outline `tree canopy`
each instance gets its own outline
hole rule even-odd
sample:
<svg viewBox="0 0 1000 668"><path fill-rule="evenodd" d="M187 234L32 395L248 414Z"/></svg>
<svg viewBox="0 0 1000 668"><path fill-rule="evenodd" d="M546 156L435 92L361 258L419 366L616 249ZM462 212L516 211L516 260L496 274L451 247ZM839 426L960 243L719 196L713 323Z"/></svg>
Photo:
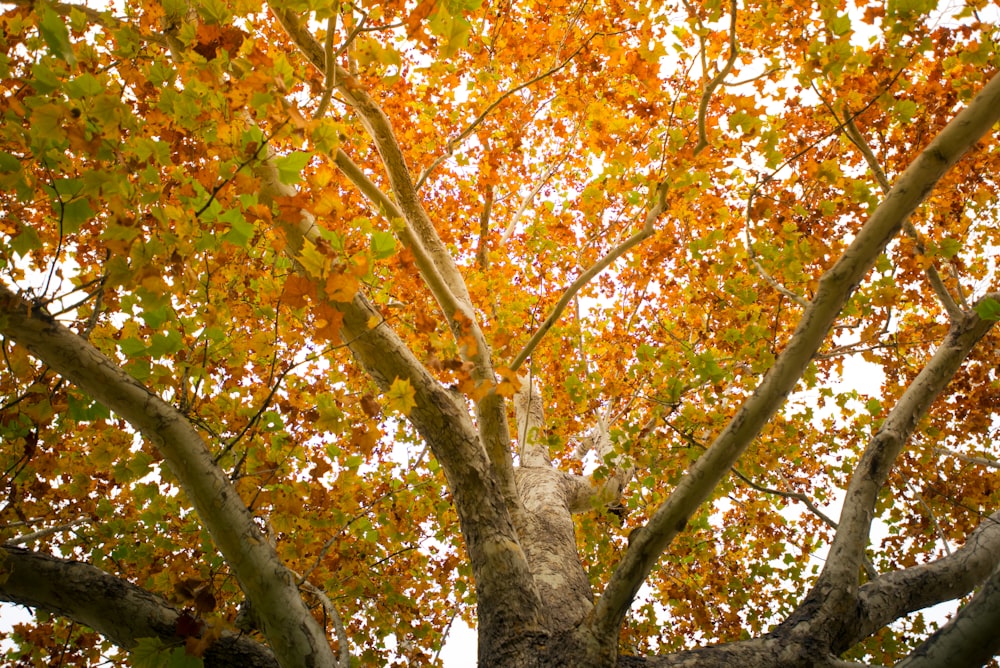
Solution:
<svg viewBox="0 0 1000 668"><path fill-rule="evenodd" d="M166 0L111 5L9 0L0 7L0 599L36 610L2 644L5 660L20 665L96 665L107 658L137 666L274 666L433 665L456 618L477 629L480 666L985 666L1000 649L1000 369L1000 297L998 4L980 0L739 1L515 0ZM951 622L921 610L954 601Z"/></svg>

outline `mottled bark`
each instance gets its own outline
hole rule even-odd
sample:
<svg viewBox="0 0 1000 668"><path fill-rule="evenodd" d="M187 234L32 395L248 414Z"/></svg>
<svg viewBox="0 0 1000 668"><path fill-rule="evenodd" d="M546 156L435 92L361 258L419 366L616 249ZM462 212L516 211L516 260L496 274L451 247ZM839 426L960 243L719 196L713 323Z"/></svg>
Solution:
<svg viewBox="0 0 1000 668"><path fill-rule="evenodd" d="M216 464L202 436L183 414L126 373L90 343L12 292L5 286L0 286L0 334L22 346L54 370L124 418L160 452L239 581L248 598L260 612L262 628L272 648L284 666L308 668L339 665L324 631L303 601L293 577L278 556L273 546L263 537L232 483Z"/></svg>
<svg viewBox="0 0 1000 668"><path fill-rule="evenodd" d="M176 630L181 613L158 596L90 565L11 547L0 547L0 599L68 618L93 629L124 649L131 649L141 638L158 638L166 645L183 644L185 639L177 635ZM241 635L227 633L208 648L203 658L206 668L277 668L278 663L269 648Z"/></svg>
<svg viewBox="0 0 1000 668"><path fill-rule="evenodd" d="M642 583L671 542L684 528L689 518L706 500L767 422L782 405L819 349L850 296L869 271L889 241L897 235L906 220L930 193L940 179L1000 118L1000 76L995 76L973 100L944 128L903 173L842 255L820 279L816 295L804 312L794 333L761 382L706 451L692 466L671 495L653 514L646 526L632 542L598 603L596 622L607 637L616 637L627 610Z"/></svg>

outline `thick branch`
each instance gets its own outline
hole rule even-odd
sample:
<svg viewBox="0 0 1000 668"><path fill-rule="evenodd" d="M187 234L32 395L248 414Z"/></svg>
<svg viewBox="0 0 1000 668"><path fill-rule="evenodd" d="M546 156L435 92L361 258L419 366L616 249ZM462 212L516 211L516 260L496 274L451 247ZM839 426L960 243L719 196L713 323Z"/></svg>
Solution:
<svg viewBox="0 0 1000 668"><path fill-rule="evenodd" d="M261 614L262 627L276 655L284 666L338 665L323 630L313 617L300 596L293 579L273 548L257 529L244 503L226 476L216 465L201 436L183 415L122 370L87 341L25 302L4 286L0 286L0 333L23 346L33 355L126 420L158 449L238 579L249 600Z"/></svg>
<svg viewBox="0 0 1000 668"><path fill-rule="evenodd" d="M360 119L379 153L403 222L411 236L409 242L424 249L431 262L420 266L421 275L431 288L456 338L460 340L471 335L474 345L460 347L462 356L473 363L473 377L476 382L493 386L496 381L489 348L476 316L470 294L456 264L438 234L419 198L404 157L388 118L350 73L334 63L338 90ZM513 476L513 462L509 447L510 437L503 398L494 392L488 392L476 404L478 429L507 501L517 519L522 513ZM327 64L323 48L292 12L280 7L272 6L274 14L301 51L324 74Z"/></svg>
<svg viewBox="0 0 1000 668"><path fill-rule="evenodd" d="M521 467L542 467L551 465L547 447L542 437L542 431L544 427L544 414L540 390L537 382L531 377L520 374L519 378L521 385L514 398L514 404L517 427L517 436L520 449L520 457L519 462Z"/></svg>
<svg viewBox="0 0 1000 668"><path fill-rule="evenodd" d="M368 374L385 390L397 379L408 381L414 390L416 405L407 416L428 444L444 470L460 520L473 568L480 601L495 601L507 598L508 607L495 619L480 615L480 625L526 629L539 625L539 601L515 530L513 509L521 509L520 502L513 506L508 503L481 440L470 420L465 404L438 383L371 303L360 293L356 293L352 301L331 303L344 315L341 336ZM318 247L319 231L304 212L299 221L283 221L289 241L285 251L294 261L307 240ZM338 154L338 164L368 197L392 211L394 206L345 154ZM278 178L273 165L265 164L261 171L261 192L267 199L294 194ZM504 594L506 587L517 593Z"/></svg>
<svg viewBox="0 0 1000 668"><path fill-rule="evenodd" d="M911 612L964 596L982 583L1000 564L1000 511L986 518L968 538L965 544L951 554L926 564L884 574L859 588L857 608L860 624L855 635L845 641L845 645L850 645L868 636L895 620Z"/></svg>
<svg viewBox="0 0 1000 668"><path fill-rule="evenodd" d="M707 451L696 461L671 495L655 512L644 530L633 540L595 609L595 632L611 637L615 635L636 592L662 553L712 491L786 398L825 339L830 328L855 288L868 272L886 245L898 232L907 218L926 197L944 173L1000 119L1000 77L994 77L967 107L953 119L900 177L890 193L877 208L841 257L821 278L815 298L804 312L796 331L752 396L747 399Z"/></svg>
<svg viewBox="0 0 1000 668"><path fill-rule="evenodd" d="M828 557L815 589L824 597L823 610L832 611L852 600L859 584L858 576L878 496L898 455L920 420L940 393L944 390L974 346L995 323L982 320L974 312L953 323L951 330L932 358L907 388L865 450L851 478L836 534Z"/></svg>
<svg viewBox="0 0 1000 668"><path fill-rule="evenodd" d="M141 638L158 638L166 644L183 644L184 639L175 634L180 613L158 596L90 565L3 545L0 552L0 595L0 599L67 618L91 628L124 649L132 649ZM246 637L227 633L209 647L204 657L206 668L277 668L278 663L268 648Z"/></svg>
<svg viewBox="0 0 1000 668"><path fill-rule="evenodd" d="M945 665L951 668L979 668L1000 652L1000 633L996 633L1000 625L1000 568L998 568L969 603L965 606L947 623L917 648L901 663L897 664L897 668L938 668Z"/></svg>
<svg viewBox="0 0 1000 668"><path fill-rule="evenodd" d="M541 605L509 511L492 468L463 402L433 378L386 323L370 325L381 320L380 313L359 293L350 304L336 304L344 314L342 336L370 376L384 389L397 378L407 380L414 391L416 405L407 416L430 446L445 473L461 523L475 579L479 603L481 638L505 639L521 633L540 632L542 627ZM480 655L484 657L499 649L480 644Z"/></svg>

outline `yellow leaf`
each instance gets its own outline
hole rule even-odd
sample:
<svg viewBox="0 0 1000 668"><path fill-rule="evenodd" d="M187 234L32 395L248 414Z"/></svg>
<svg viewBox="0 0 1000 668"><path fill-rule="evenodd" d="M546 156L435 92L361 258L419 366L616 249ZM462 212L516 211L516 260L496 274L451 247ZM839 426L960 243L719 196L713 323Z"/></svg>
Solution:
<svg viewBox="0 0 1000 668"><path fill-rule="evenodd" d="M410 383L408 379L402 379L397 377L392 383L387 394L387 406L389 410L396 411L405 416L416 406L415 395L415 390Z"/></svg>
<svg viewBox="0 0 1000 668"><path fill-rule="evenodd" d="M305 271L310 275L314 277L319 277L323 275L325 271L327 258L312 241L305 239L302 248L296 257Z"/></svg>

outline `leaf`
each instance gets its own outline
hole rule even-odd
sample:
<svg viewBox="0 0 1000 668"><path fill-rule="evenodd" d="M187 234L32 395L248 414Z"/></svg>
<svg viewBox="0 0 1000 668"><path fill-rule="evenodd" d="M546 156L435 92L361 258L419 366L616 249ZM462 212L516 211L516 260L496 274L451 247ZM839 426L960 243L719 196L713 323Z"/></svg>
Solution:
<svg viewBox="0 0 1000 668"><path fill-rule="evenodd" d="M991 297L987 297L982 299L974 305L974 309L979 317L984 320L991 321L1000 321L1000 301Z"/></svg>
<svg viewBox="0 0 1000 668"><path fill-rule="evenodd" d="M246 220L242 213L235 209L231 209L226 215L220 216L219 219L230 223L231 227L222 237L223 240L240 247L246 247L253 236L255 231L254 225Z"/></svg>
<svg viewBox="0 0 1000 668"><path fill-rule="evenodd" d="M160 638L139 638L130 653L133 665L137 668L163 668L168 665L169 658L167 649Z"/></svg>
<svg viewBox="0 0 1000 668"><path fill-rule="evenodd" d="M387 409L397 412L405 416L416 406L415 395L415 390L408 379L397 378L391 384L386 396Z"/></svg>
<svg viewBox="0 0 1000 668"><path fill-rule="evenodd" d="M65 233L74 233L78 231L82 224L93 218L96 212L91 208L88 198L79 197L71 200L61 205L61 220L63 227Z"/></svg>
<svg viewBox="0 0 1000 668"><path fill-rule="evenodd" d="M76 60L69 37L69 31L61 16L54 11L48 4L43 4L41 10L39 24L39 32L52 53L69 64L74 65Z"/></svg>
<svg viewBox="0 0 1000 668"><path fill-rule="evenodd" d="M301 172L309 162L313 154L312 152L294 151L286 155L280 156L274 158L274 164L278 172L279 179L283 184L292 185L301 181L302 177Z"/></svg>
<svg viewBox="0 0 1000 668"><path fill-rule="evenodd" d="M301 264L306 273L313 277L318 278L325 274L327 266L327 257L310 239L304 239L301 249L296 257Z"/></svg>
<svg viewBox="0 0 1000 668"><path fill-rule="evenodd" d="M82 98L96 96L104 92L105 88L104 84L96 77L90 73L85 73L69 81L65 88L66 92L73 98Z"/></svg>
<svg viewBox="0 0 1000 668"><path fill-rule="evenodd" d="M371 247L373 256L377 260L385 259L392 256L396 251L396 240L393 234L389 232L375 230L372 234L371 239Z"/></svg>
<svg viewBox="0 0 1000 668"><path fill-rule="evenodd" d="M31 251L41 247L41 240L33 228L29 226L24 226L19 233L11 240L10 245L11 249L19 256L24 257Z"/></svg>

